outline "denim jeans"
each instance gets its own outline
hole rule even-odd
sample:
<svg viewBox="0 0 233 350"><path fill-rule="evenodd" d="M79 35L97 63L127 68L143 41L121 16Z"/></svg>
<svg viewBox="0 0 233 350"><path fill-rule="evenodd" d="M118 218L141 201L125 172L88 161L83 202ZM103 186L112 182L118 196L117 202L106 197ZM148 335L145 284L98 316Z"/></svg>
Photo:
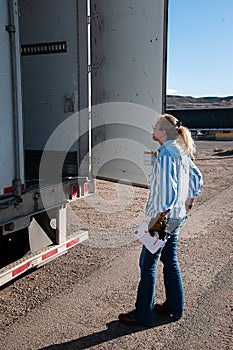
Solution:
<svg viewBox="0 0 233 350"><path fill-rule="evenodd" d="M186 217L182 219L168 219L168 229L172 234L163 247L158 250L155 254L151 253L143 246L140 258L140 262L139 264L141 272L141 277L138 288L137 299L135 304L135 308L130 314L133 319L146 326L154 326L154 298L156 282L156 267L159 257L163 265L163 271L166 299L163 305L164 309L166 310L176 318L180 318L183 314L184 304L184 300L181 275L177 259L177 252L178 234L181 227L184 224Z"/></svg>

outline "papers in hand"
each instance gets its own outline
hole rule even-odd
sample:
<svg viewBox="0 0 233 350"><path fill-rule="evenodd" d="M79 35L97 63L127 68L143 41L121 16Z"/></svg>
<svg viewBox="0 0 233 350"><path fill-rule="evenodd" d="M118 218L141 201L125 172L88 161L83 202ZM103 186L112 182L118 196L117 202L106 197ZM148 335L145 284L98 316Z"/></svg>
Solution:
<svg viewBox="0 0 233 350"><path fill-rule="evenodd" d="M166 243L166 238L163 242L163 240L159 240L159 236L157 232L156 231L154 237L152 237L149 233L148 228L148 224L147 222L143 222L136 232L136 236L151 253L153 254L156 252Z"/></svg>

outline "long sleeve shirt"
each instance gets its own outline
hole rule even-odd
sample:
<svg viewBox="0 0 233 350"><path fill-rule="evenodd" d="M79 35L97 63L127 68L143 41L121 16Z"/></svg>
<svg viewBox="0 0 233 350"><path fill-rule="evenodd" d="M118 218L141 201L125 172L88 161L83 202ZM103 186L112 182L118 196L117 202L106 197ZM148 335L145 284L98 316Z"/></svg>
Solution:
<svg viewBox="0 0 233 350"><path fill-rule="evenodd" d="M201 189L203 184L202 175L200 171L192 161L187 153L178 141L168 140L159 148L157 156L154 163L152 175L151 186L148 201L146 207L146 214L152 218L156 217L156 214L170 210L167 217L174 218L183 218L186 214L185 201L186 203L187 198L195 198L201 194Z"/></svg>

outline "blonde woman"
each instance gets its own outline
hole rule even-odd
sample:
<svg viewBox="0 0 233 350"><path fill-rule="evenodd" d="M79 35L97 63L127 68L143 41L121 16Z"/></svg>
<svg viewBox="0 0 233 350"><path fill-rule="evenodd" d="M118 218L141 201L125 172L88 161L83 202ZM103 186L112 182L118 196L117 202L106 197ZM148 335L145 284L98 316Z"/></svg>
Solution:
<svg viewBox="0 0 233 350"><path fill-rule="evenodd" d="M167 217L168 229L171 234L163 247L153 254L143 246L140 258L141 279L138 288L137 298L134 310L119 315L119 320L124 323L134 325L142 325L150 327L154 325L156 313L161 313L166 315L172 320L177 320L183 316L184 308L184 298L181 275L177 259L177 247L179 230L186 220L186 210L192 208L196 197L201 194L201 188L203 184L201 173L193 162L195 150L195 146L189 130L185 127L173 116L169 114L164 114L159 117L153 129L153 140L160 143L160 145L153 169L151 185L148 201L146 207L146 213L151 219L151 224L158 213ZM154 304L154 298L156 282L156 266L159 258L163 264L163 270L166 300L161 304Z"/></svg>

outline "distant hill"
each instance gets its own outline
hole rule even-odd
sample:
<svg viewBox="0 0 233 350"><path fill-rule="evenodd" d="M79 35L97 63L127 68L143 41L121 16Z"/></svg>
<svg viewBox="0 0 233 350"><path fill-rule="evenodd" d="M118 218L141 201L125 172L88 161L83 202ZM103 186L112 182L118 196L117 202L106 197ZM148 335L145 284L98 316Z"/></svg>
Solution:
<svg viewBox="0 0 233 350"><path fill-rule="evenodd" d="M177 109L186 108L190 109L197 108L215 108L232 107L233 109L233 96L221 97L203 97L197 98L189 96L167 95L166 98L166 109Z"/></svg>

